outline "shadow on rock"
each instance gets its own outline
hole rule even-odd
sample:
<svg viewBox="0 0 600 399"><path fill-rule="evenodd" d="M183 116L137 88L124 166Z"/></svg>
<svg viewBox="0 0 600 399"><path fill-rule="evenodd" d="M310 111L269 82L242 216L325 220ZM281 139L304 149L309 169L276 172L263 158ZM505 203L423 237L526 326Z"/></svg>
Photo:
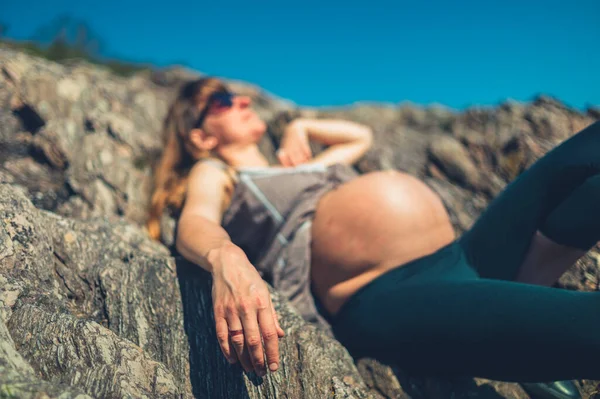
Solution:
<svg viewBox="0 0 600 399"><path fill-rule="evenodd" d="M522 396L510 394L504 395L500 394L497 390L499 388L487 383L479 384L472 378L459 378L451 379L410 377L404 373L395 371L397 377L404 390L410 395L412 399L444 399L448 398L463 399L504 399L508 397L513 398L528 398L528 396Z"/></svg>
<svg viewBox="0 0 600 399"><path fill-rule="evenodd" d="M239 364L229 365L221 351L217 341L211 297L212 277L208 272L177 255L176 259L177 273L181 294L184 317L184 327L188 338L190 350L189 356L190 368L190 378L194 396L198 398L224 398L228 397L243 398L250 398L245 382L243 370Z"/></svg>
<svg viewBox="0 0 600 399"><path fill-rule="evenodd" d="M383 363L375 359L365 357L359 358L353 357L361 376L369 388L387 398L418 399L445 399L449 398L460 399L530 399L518 384L505 382L487 380L476 378L435 378L411 374L389 363Z"/></svg>

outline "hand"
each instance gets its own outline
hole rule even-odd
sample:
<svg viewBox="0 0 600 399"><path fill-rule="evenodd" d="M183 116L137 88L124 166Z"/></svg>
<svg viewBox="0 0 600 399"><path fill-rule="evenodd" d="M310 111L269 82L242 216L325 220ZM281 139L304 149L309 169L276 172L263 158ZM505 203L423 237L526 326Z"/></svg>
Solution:
<svg viewBox="0 0 600 399"><path fill-rule="evenodd" d="M292 167L306 162L312 158L312 154L307 133L300 120L295 120L286 127L280 146L276 154L281 164L287 167Z"/></svg>
<svg viewBox="0 0 600 399"><path fill-rule="evenodd" d="M277 315L272 304L270 294L265 282L240 248L233 245L210 255L213 266L213 281L212 294L217 336L222 352L232 365L239 359L246 373L254 370L257 375L262 376L266 374L263 346L261 339L262 334L269 369L273 363L278 367L279 359L278 338L283 337L284 333L278 322ZM229 337L229 330L243 330L243 334Z"/></svg>

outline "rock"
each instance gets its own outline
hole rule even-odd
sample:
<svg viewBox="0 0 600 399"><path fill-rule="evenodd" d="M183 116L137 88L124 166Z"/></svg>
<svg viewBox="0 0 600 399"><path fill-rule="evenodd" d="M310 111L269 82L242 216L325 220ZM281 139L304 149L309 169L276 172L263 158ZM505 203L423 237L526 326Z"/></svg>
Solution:
<svg viewBox="0 0 600 399"><path fill-rule="evenodd" d="M310 325L270 286L272 300L286 336L280 340L280 370L261 378L226 362L215 337L210 274L171 253L168 247L150 240L144 229L153 167L163 147L160 129L168 104L183 81L203 75L179 68L145 72L123 79L91 64L60 65L0 47L0 325L0 396L29 398L166 397L420 398L527 397L518 385L477 379L444 380L415 378L398 369L368 358L354 359L341 344ZM540 97L532 103L505 102L498 107L474 107L459 113L439 105L425 107L363 103L337 108L301 108L246 82L228 81L235 91L252 97L255 107L270 127L259 147L272 162L285 125L296 117L341 118L369 125L375 133L375 144L356 165L360 173L394 168L416 175L441 195L458 235L469 228L491 199L510 181L553 146L599 117L593 109L585 115L550 98ZM599 290L600 254L594 249L565 274L557 285L574 290ZM173 239L174 219L164 216L165 242ZM598 382L580 381L582 391L591 396ZM314 154L325 148L312 144Z"/></svg>
<svg viewBox="0 0 600 399"><path fill-rule="evenodd" d="M205 74L180 66L172 66L170 67L149 72L144 71L139 74L144 76L157 85L169 88L170 87L177 87L190 80L201 78Z"/></svg>
<svg viewBox="0 0 600 399"><path fill-rule="evenodd" d="M11 350L6 356L13 368L34 368L44 380L76 387L94 396L109 397L191 397L192 393L197 397L236 397L242 392L248 392L249 397L271 397L277 392L292 397L323 397L333 390L337 397L371 397L350 356L342 346L311 325L307 325L298 313L273 292L271 297L287 336L280 341L281 355L280 371L264 378L270 383L261 383L253 376L243 377L238 366L229 366L217 345L212 310L210 274L182 260L175 262L166 249L150 240L142 230L123 220L109 223L106 219L79 221L36 209L26 197L26 189L4 183L0 188L1 251L0 276L11 282L11 289L3 293L9 331L17 351Z"/></svg>
<svg viewBox="0 0 600 399"><path fill-rule="evenodd" d="M155 361L132 342L118 337L114 333L94 322L83 321L69 315L45 311L36 306L26 305L18 309L10 319L9 328L21 354L36 365L37 371L46 380L79 387L97 397L150 397L175 398L183 396L175 379L164 365Z"/></svg>
<svg viewBox="0 0 600 399"><path fill-rule="evenodd" d="M447 136L439 136L432 141L429 150L431 158L451 180L461 185L476 190L481 188L481 177L478 170L464 147L454 138Z"/></svg>

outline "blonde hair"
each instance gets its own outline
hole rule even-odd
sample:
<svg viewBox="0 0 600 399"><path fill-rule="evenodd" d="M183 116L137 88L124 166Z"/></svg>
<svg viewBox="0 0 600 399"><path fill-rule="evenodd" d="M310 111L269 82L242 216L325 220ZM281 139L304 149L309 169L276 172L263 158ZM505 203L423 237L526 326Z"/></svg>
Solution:
<svg viewBox="0 0 600 399"><path fill-rule="evenodd" d="M208 77L192 81L183 85L168 112L163 124L163 135L164 149L155 171L153 192L151 197L149 215L146 226L151 237L156 240L160 240L161 234L161 220L165 207L175 212L180 211L184 203L187 186L188 175L192 167L198 160L210 158L220 158L209 151L203 151L194 146L190 139L190 133L200 116L207 106L208 100L213 93L220 91L229 91L223 82L215 78ZM231 194L230 190L226 194L226 201L230 200Z"/></svg>

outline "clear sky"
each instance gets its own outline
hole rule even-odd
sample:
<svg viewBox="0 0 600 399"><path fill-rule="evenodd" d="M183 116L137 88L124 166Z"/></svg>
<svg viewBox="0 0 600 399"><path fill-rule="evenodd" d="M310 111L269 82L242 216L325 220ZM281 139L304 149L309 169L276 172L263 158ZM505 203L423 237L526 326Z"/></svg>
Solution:
<svg viewBox="0 0 600 399"><path fill-rule="evenodd" d="M162 65L183 63L202 72L251 82L300 105L341 105L361 101L392 102L410 101L421 104L439 103L459 109L476 104L495 104L507 98L526 101L538 93L553 95L570 105L580 108L600 104L600 0L561 0L395 1L365 0L357 1L215 0L211 1L95 0L0 0L0 22L9 25L8 36L22 39L31 37L41 25L64 13L86 21L105 43L107 55Z"/></svg>

